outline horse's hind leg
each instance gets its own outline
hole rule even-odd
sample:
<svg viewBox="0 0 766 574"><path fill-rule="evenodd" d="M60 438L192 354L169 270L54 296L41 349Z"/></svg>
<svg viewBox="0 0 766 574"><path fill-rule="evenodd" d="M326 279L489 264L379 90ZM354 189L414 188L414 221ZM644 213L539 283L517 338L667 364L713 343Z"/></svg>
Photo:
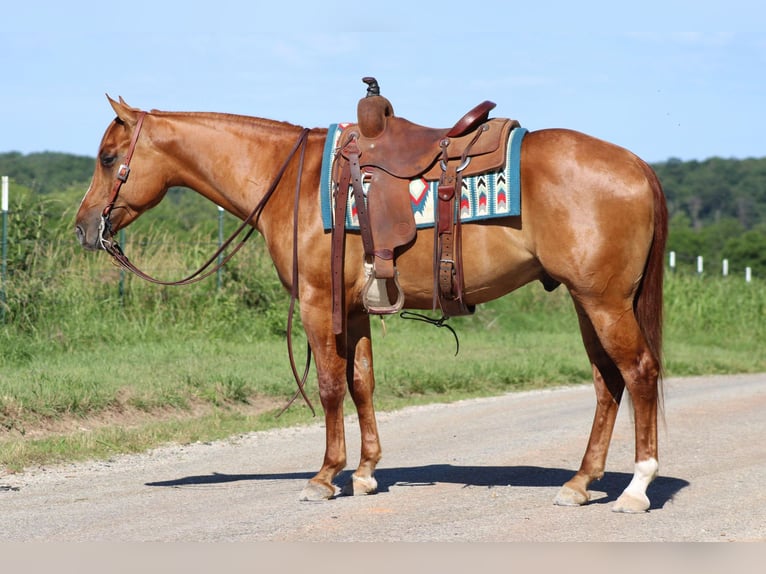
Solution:
<svg viewBox="0 0 766 574"><path fill-rule="evenodd" d="M361 446L360 461L348 484L343 487L343 494L355 495L376 493L377 489L377 482L374 477L375 468L381 457L381 450L373 401L373 396L375 384L373 366L370 321L368 314L359 313L348 318L348 370L347 377L349 389L357 410L360 429Z"/></svg>
<svg viewBox="0 0 766 574"><path fill-rule="evenodd" d="M594 380L597 397L597 406L590 438L580 469L574 477L563 486L556 501L560 504L581 504L587 501L587 489L590 483L603 475L607 453L623 387L627 387L634 407L635 431L635 472L632 481L615 503L613 510L624 512L643 512L650 506L645 490L658 472L657 427L658 381L659 370L658 363L649 350L633 313L631 303L624 301L612 306L592 305L579 301L577 305L583 337L594 368Z"/></svg>
<svg viewBox="0 0 766 574"><path fill-rule="evenodd" d="M584 504L589 500L588 488L591 482L603 476L609 445L625 384L621 374L603 348L587 315L579 304L575 303L584 344L592 366L594 385L596 394L597 404L588 445L579 470L575 476L564 485L557 495L555 504L565 506L576 506Z"/></svg>

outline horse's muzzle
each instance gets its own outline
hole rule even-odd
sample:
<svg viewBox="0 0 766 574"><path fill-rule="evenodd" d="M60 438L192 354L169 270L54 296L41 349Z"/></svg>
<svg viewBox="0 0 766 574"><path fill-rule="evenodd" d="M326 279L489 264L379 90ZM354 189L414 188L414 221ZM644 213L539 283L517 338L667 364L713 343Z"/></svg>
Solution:
<svg viewBox="0 0 766 574"><path fill-rule="evenodd" d="M87 250L92 251L98 250L99 246L99 242L95 241L89 241L86 230L83 226L79 224L75 226L75 234L80 244L83 248Z"/></svg>

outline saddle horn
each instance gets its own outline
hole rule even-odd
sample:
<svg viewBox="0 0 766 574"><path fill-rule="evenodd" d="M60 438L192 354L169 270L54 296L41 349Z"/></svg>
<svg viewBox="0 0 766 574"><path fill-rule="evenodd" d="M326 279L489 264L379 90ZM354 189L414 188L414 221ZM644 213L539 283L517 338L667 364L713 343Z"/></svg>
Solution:
<svg viewBox="0 0 766 574"><path fill-rule="evenodd" d="M366 97L376 96L380 96L380 89L379 85L377 81L374 77L365 77L361 80L368 85Z"/></svg>
<svg viewBox="0 0 766 574"><path fill-rule="evenodd" d="M393 106L388 99L380 95L380 87L377 81L374 77L365 77L361 80L368 85L366 96L359 100L357 111L359 130L364 137L371 138L379 136L386 129L387 118L394 116Z"/></svg>

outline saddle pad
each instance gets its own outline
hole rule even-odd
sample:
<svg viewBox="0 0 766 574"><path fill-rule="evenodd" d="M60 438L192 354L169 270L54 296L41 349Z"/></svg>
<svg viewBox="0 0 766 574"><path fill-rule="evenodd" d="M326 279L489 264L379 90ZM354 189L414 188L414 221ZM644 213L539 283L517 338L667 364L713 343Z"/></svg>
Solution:
<svg viewBox="0 0 766 574"><path fill-rule="evenodd" d="M520 197L520 149L523 138L528 130L518 127L510 131L505 168L501 171L467 177L463 177L460 205L460 220L466 222L517 215L521 214ZM321 209L324 231L332 230L334 211L331 174L333 161L343 129L353 124L331 124L328 130L328 134L324 149L320 187ZM409 188L415 222L418 228L434 227L434 204L439 181L429 181L419 178L410 181ZM349 193L348 206L346 213L346 229L359 229L353 193Z"/></svg>

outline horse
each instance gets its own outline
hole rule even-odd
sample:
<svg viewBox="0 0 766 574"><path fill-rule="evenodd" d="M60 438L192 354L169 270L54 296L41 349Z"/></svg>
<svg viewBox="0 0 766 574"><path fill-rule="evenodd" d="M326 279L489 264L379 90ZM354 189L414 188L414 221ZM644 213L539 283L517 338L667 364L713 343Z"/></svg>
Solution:
<svg viewBox="0 0 766 574"><path fill-rule="evenodd" d="M249 230L261 233L281 283L295 295L310 352L314 354L318 391L327 430L323 464L300 492L300 500L312 501L378 492L375 470L382 456L373 398L375 386L370 318L362 303L365 255L358 232L345 235L344 283L345 318L341 335L333 331L331 302L331 239L317 213L326 128L306 128L283 121L225 113L142 110L106 96L116 115L100 141L93 178L76 214L75 233L84 249L114 251L113 235L158 203L172 185L190 188L242 220ZM589 484L603 476L616 417L626 387L634 418L635 452L633 477L613 505L613 511L639 513L651 508L646 489L658 473L657 419L662 403L662 330L663 260L669 220L662 185L649 165L629 150L583 133L558 127L528 131L521 147L520 171L522 215L462 225L462 245L472 255L465 258L463 296L470 307L498 298L537 280L550 289L562 284L571 294L595 388L596 404L590 435L579 469L562 485L553 502L564 506L580 506L589 502ZM415 240L396 256L405 309L433 309L433 233L419 229ZM360 462L347 483L337 488L333 481L347 464L343 403L347 389L357 411L361 437Z"/></svg>

